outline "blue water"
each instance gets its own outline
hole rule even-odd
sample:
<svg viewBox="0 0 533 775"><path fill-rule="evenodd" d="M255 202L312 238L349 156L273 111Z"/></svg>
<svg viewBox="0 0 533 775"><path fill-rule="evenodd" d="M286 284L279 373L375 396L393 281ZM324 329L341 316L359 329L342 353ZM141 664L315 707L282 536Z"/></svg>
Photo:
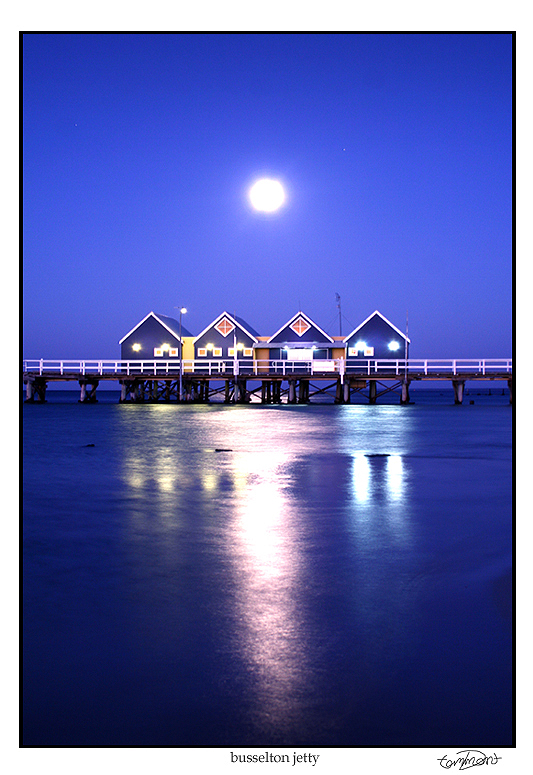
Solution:
<svg viewBox="0 0 533 775"><path fill-rule="evenodd" d="M451 389L443 402L435 396L416 405L286 406L119 405L115 399L85 406L49 393L48 404L23 406L24 587L23 744L39 746L242 746L246 745L381 746L512 746L512 411L507 398L454 407Z"/></svg>

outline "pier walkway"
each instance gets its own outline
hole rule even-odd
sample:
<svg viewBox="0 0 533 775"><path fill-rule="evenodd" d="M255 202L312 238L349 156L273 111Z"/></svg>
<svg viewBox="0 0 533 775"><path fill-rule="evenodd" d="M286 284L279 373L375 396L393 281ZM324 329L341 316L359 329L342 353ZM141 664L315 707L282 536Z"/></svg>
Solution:
<svg viewBox="0 0 533 775"><path fill-rule="evenodd" d="M254 400L263 403L307 403L315 395L333 395L336 403L350 403L355 393L362 393L372 405L381 396L392 391L398 392L402 404L409 403L409 384L414 381L452 381L455 403L462 404L465 381L505 380L509 386L511 404L513 396L512 359L339 359L302 361L237 359L173 360L24 360L23 377L27 402L45 402L47 385L52 382L79 382L81 403L96 402L96 390L101 381L115 381L121 385L120 402L135 402L180 401L205 403L215 399L230 403L249 403Z"/></svg>

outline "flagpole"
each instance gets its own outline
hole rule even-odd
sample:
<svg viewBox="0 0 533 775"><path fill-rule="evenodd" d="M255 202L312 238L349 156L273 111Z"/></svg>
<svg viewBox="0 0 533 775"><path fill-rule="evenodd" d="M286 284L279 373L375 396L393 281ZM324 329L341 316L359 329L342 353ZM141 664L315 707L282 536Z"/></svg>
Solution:
<svg viewBox="0 0 533 775"><path fill-rule="evenodd" d="M407 381L407 373L408 365L407 367L408 359L408 310L406 310L406 328L405 349L405 377Z"/></svg>

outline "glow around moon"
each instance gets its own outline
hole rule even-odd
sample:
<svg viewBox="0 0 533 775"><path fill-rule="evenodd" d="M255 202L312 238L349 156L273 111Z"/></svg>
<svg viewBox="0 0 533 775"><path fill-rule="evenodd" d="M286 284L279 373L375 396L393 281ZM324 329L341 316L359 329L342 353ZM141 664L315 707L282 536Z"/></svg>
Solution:
<svg viewBox="0 0 533 775"><path fill-rule="evenodd" d="M250 190L249 197L252 205L256 210L264 212L273 212L279 209L285 201L285 192L280 182L272 179L265 178L257 181Z"/></svg>

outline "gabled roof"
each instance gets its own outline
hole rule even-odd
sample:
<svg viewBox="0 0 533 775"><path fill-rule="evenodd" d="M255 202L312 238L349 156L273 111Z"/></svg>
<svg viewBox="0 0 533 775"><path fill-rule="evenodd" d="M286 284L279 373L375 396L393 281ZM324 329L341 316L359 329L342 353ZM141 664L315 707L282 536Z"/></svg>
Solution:
<svg viewBox="0 0 533 775"><path fill-rule="evenodd" d="M120 345L145 322L149 317L153 317L158 322L170 333L179 340L179 331L180 327L178 321L167 316L158 315L151 311L129 332L119 341ZM185 336L191 337L192 335L182 324L181 329L182 338Z"/></svg>
<svg viewBox="0 0 533 775"><path fill-rule="evenodd" d="M346 344L353 336L356 333L374 317L377 315L387 324L392 328L405 340L410 343L410 339L402 332L395 326L383 315L377 310L376 310L369 316L358 326L346 337L343 339Z"/></svg>
<svg viewBox="0 0 533 775"><path fill-rule="evenodd" d="M258 334L243 319L232 315L224 311L216 318L198 335L194 338L193 343L195 343L221 320L225 317L237 328L239 328L257 343L258 339L257 340Z"/></svg>
<svg viewBox="0 0 533 775"><path fill-rule="evenodd" d="M245 321L245 320L238 316L233 316L233 319L238 322L243 330L247 333L253 338L257 340L260 334Z"/></svg>
<svg viewBox="0 0 533 775"><path fill-rule="evenodd" d="M269 338L267 343L271 343L283 330L291 325L298 317L302 317L306 321L308 322L310 326L316 329L333 344L333 339L325 332L304 313L299 311L290 319L274 334Z"/></svg>

